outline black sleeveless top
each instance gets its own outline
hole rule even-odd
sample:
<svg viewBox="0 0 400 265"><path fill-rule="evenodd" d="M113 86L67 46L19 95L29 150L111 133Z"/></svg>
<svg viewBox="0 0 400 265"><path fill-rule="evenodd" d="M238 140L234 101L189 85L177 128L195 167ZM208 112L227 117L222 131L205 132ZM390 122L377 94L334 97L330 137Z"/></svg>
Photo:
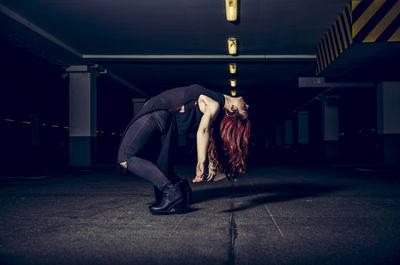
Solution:
<svg viewBox="0 0 400 265"><path fill-rule="evenodd" d="M204 95L213 99L219 103L221 108L223 108L225 103L225 99L222 93L218 93L196 84L188 86L175 88L165 91L149 100L131 122L131 124L136 120L144 115L157 110L167 110L173 113L176 122L177 134L179 135L188 133L195 130L198 126L203 115L200 110L197 101L200 95ZM184 112L178 112L177 109L184 104Z"/></svg>

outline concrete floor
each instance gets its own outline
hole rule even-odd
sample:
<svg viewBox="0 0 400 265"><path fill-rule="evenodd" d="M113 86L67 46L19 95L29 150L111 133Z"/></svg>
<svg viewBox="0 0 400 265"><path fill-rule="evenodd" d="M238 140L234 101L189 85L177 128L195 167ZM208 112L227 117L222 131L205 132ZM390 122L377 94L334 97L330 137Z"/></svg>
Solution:
<svg viewBox="0 0 400 265"><path fill-rule="evenodd" d="M99 168L89 171L56 172L33 176L0 177L0 264L222 264L400 264L400 173L385 173L363 168L292 167L273 166L269 167L252 167L236 182L221 181L212 183L192 185L194 193L194 203L190 212L182 215L152 216L146 207L153 202L152 185L130 174L120 175L108 168ZM178 173L187 178L193 177L193 168L177 167Z"/></svg>

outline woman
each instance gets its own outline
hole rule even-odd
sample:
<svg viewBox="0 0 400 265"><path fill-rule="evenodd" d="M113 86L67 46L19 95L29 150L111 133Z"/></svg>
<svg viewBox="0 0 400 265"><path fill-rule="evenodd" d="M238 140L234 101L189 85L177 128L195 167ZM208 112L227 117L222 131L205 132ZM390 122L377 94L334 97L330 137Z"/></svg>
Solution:
<svg viewBox="0 0 400 265"><path fill-rule="evenodd" d="M156 190L161 191L160 199L149 210L154 214L168 214L172 208L180 208L185 204L185 199L190 192L190 186L179 178L173 171L173 167L171 151L174 145L177 135L187 134L196 129L197 158L196 173L193 183L204 181L206 161L209 157L209 173L207 178L209 182L215 175L217 170L229 177L233 177L244 172L248 148L248 142L250 134L250 124L247 111L249 107L242 97L233 97L215 92L199 85L186 86L168 90L150 99L130 123L124 133L121 142L118 155L118 162L120 166L139 176L152 182ZM141 154L146 143L151 142L152 137L161 135L164 140L155 163L145 158Z"/></svg>

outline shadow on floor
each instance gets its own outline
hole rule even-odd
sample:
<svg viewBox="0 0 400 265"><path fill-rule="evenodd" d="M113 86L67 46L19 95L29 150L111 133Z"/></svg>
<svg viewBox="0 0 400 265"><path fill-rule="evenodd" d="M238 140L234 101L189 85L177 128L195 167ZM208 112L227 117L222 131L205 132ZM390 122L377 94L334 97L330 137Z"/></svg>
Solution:
<svg viewBox="0 0 400 265"><path fill-rule="evenodd" d="M255 185L244 185L238 186L235 182L229 187L213 188L205 190L193 192L193 203L198 203L210 200L213 200L221 198L240 198L257 195L263 195L265 196L250 199L246 204L222 212L234 212L248 209L263 204L278 202L288 201L303 198L317 197L329 192L346 189L349 188L344 186L327 186L308 184L272 184L253 186Z"/></svg>

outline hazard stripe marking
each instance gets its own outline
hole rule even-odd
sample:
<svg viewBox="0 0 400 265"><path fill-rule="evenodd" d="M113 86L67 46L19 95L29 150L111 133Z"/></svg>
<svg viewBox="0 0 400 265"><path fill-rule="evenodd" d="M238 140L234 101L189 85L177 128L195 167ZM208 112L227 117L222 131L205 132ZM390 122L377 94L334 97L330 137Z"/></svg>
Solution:
<svg viewBox="0 0 400 265"><path fill-rule="evenodd" d="M353 28L352 37L354 38L359 32L367 23L371 18L379 9L385 2L385 0L376 0L371 3L371 4L359 18L353 23Z"/></svg>
<svg viewBox="0 0 400 265"><path fill-rule="evenodd" d="M389 42L396 41L400 41L400 26L395 32L388 40Z"/></svg>
<svg viewBox="0 0 400 265"><path fill-rule="evenodd" d="M317 46L318 49L320 54L322 55L319 57L322 57L323 64L323 68L321 68L321 70L327 66L327 63L325 57L325 53L324 55L323 51L321 47L322 43L321 41Z"/></svg>
<svg viewBox="0 0 400 265"><path fill-rule="evenodd" d="M335 38L333 34L332 27L331 28L329 32L330 32L331 43L332 42L334 48L335 54L335 59L338 55L338 52L337 43Z"/></svg>
<svg viewBox="0 0 400 265"><path fill-rule="evenodd" d="M335 31L338 44L340 53L342 53L343 52L342 43L338 29L337 22L337 20L334 24Z"/></svg>
<svg viewBox="0 0 400 265"><path fill-rule="evenodd" d="M343 24L342 20L342 16L340 16L338 21L339 21L340 30L342 37L343 43L346 50L348 48L348 44L345 33Z"/></svg>
<svg viewBox="0 0 400 265"><path fill-rule="evenodd" d="M347 34L349 39L349 43L351 44L353 43L352 32L352 25L353 21L352 12L349 4L345 10L345 11L347 15L348 20L346 22L346 26Z"/></svg>
<svg viewBox="0 0 400 265"><path fill-rule="evenodd" d="M351 21L351 17L349 13L348 15L348 9L344 9L346 10L343 12L344 19L346 31L347 34L346 35L347 39L348 37L348 41L349 47L352 43L352 39L351 35L352 37L350 26Z"/></svg>
<svg viewBox="0 0 400 265"><path fill-rule="evenodd" d="M316 73L318 74L319 73L321 69L320 64L320 55L317 51L317 57L316 61L317 65L317 69Z"/></svg>
<svg viewBox="0 0 400 265"><path fill-rule="evenodd" d="M357 0L359 1L352 1L352 10L354 11L356 7L360 4L361 0Z"/></svg>
<svg viewBox="0 0 400 265"><path fill-rule="evenodd" d="M400 15L398 15L392 22L382 33L378 38L376 41L379 42L385 41L389 41L389 40L393 35L400 27Z"/></svg>
<svg viewBox="0 0 400 265"><path fill-rule="evenodd" d="M333 51L333 50L330 37L329 34L329 30L326 35L328 45L330 53L330 54L331 61L332 63L335 58Z"/></svg>
<svg viewBox="0 0 400 265"><path fill-rule="evenodd" d="M352 16L353 21L355 21L359 19L359 18L365 11L373 1L374 0L363 0L359 2L355 8L353 8L352 12L353 18ZM353 0L352 3L354 2Z"/></svg>
<svg viewBox="0 0 400 265"><path fill-rule="evenodd" d="M383 18L368 35L363 41L364 42L375 42L378 38L383 32L393 21L400 13L400 1L398 1Z"/></svg>
<svg viewBox="0 0 400 265"><path fill-rule="evenodd" d="M400 42L400 0L351 0L346 6L335 21L322 37L316 46L316 74L319 75L339 56L354 43L392 42Z"/></svg>
<svg viewBox="0 0 400 265"><path fill-rule="evenodd" d="M328 47L326 39L326 37L325 35L323 39L324 43L325 53L327 60L327 61L328 66L331 62L330 53L329 55Z"/></svg>
<svg viewBox="0 0 400 265"><path fill-rule="evenodd" d="M353 39L354 42L363 42L363 41L371 32L377 25L388 13L398 1L390 0L388 0L383 4L364 26ZM382 35L382 30L381 32L379 35ZM384 30L386 29L381 29Z"/></svg>

